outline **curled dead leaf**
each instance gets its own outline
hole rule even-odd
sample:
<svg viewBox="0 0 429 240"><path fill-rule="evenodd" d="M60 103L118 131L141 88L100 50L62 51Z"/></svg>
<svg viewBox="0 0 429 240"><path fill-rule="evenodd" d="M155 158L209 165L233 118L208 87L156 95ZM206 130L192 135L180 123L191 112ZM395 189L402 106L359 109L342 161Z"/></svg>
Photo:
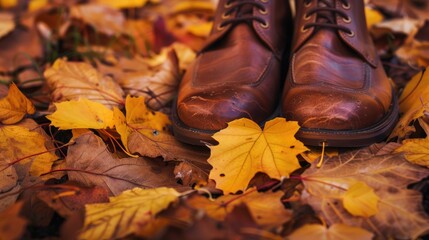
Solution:
<svg viewBox="0 0 429 240"><path fill-rule="evenodd" d="M126 93L135 96L143 96L146 98L146 102L148 106L156 110L161 108L171 101L175 95L180 78L178 60L175 51L170 51L166 56L162 64L146 72L135 72L134 74L130 73L125 75L121 78L119 80L120 85L122 86Z"/></svg>
<svg viewBox="0 0 429 240"><path fill-rule="evenodd" d="M100 186L109 191L114 195L118 195L123 191L136 187L145 188L151 188L163 186L172 187L183 189L189 189L177 184L174 178L172 165L168 166L161 161L151 159L137 158L124 158L120 159L115 157L108 151L107 147L101 139L92 133L88 133L82 135L75 140L75 144L69 147L66 159L66 169L69 179L80 183L87 187Z"/></svg>

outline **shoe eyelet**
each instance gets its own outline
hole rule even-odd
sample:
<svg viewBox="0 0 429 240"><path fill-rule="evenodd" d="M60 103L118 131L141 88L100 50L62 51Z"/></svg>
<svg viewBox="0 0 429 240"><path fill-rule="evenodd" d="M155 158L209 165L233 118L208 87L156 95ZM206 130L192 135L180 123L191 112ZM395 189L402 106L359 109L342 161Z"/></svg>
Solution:
<svg viewBox="0 0 429 240"><path fill-rule="evenodd" d="M304 25L301 29L301 32L304 33L308 31L309 29L310 28L306 28Z"/></svg>
<svg viewBox="0 0 429 240"><path fill-rule="evenodd" d="M346 23L351 23L351 21L352 21L350 17L349 16L346 18L342 18L343 22Z"/></svg>
<svg viewBox="0 0 429 240"><path fill-rule="evenodd" d="M231 15L226 13L226 12L222 14L222 19L226 19L230 18Z"/></svg>
<svg viewBox="0 0 429 240"><path fill-rule="evenodd" d="M263 28L267 29L269 27L269 23L265 22L264 23L260 23L260 26Z"/></svg>
<svg viewBox="0 0 429 240"><path fill-rule="evenodd" d="M268 10L266 9L259 9L259 13L263 15L266 15L268 12Z"/></svg>
<svg viewBox="0 0 429 240"><path fill-rule="evenodd" d="M343 2L342 7L347 10L350 9L351 5L348 1L345 5Z"/></svg>
<svg viewBox="0 0 429 240"><path fill-rule="evenodd" d="M354 31L350 31L350 33L346 33L347 36L350 37L354 37L355 36L355 32Z"/></svg>
<svg viewBox="0 0 429 240"><path fill-rule="evenodd" d="M263 3L266 3L270 0L259 0Z"/></svg>
<svg viewBox="0 0 429 240"><path fill-rule="evenodd" d="M216 29L219 31L221 31L226 27L221 25L222 24L219 24Z"/></svg>
<svg viewBox="0 0 429 240"><path fill-rule="evenodd" d="M309 15L305 14L303 18L305 20L309 20L311 17L311 15Z"/></svg>
<svg viewBox="0 0 429 240"><path fill-rule="evenodd" d="M224 4L224 8L230 8L232 5L232 3L228 1Z"/></svg>
<svg viewBox="0 0 429 240"><path fill-rule="evenodd" d="M304 2L304 6L308 8L309 7L312 5L312 1L306 1L308 2Z"/></svg>

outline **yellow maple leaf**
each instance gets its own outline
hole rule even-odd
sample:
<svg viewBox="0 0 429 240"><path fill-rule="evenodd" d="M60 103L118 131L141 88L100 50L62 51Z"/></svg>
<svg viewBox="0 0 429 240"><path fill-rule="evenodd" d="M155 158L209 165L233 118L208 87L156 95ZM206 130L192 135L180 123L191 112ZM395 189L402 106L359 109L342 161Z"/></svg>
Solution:
<svg viewBox="0 0 429 240"><path fill-rule="evenodd" d="M171 188L144 189L136 188L124 192L116 197L111 197L109 203L95 204L86 205L86 215L83 229L79 238L82 239L119 239L137 231L139 227L151 221L157 213L167 208L171 203L176 201L180 195L177 191Z"/></svg>
<svg viewBox="0 0 429 240"><path fill-rule="evenodd" d="M108 5L108 6L116 8L138 8L142 7L148 3L149 2L159 2L159 0L155 1L156 0L149 1L151 0L123 0L119 1L111 0L96 0L95 2L102 4Z"/></svg>
<svg viewBox="0 0 429 240"><path fill-rule="evenodd" d="M38 176L51 170L51 167L54 161L58 159L55 155L47 150L45 146L45 138L40 134L23 127L17 126L4 126L0 128L0 159L6 160L9 164L13 164L15 162L20 165L25 165L30 164L31 166L29 172L31 176Z"/></svg>
<svg viewBox="0 0 429 240"><path fill-rule="evenodd" d="M128 95L126 99L125 110L126 108L126 117L119 109L115 108L113 112L115 126L117 131L121 136L121 141L128 151L128 138L130 134L137 131L142 134L153 134L154 131L165 131L167 126L171 123L166 114L159 112L155 112L148 109L146 105L144 97L132 97Z"/></svg>
<svg viewBox="0 0 429 240"><path fill-rule="evenodd" d="M212 137L220 143L215 146L210 146L211 151L211 155L208 161L213 167L210 173L210 178L216 181L216 187L224 191L225 194L236 192L240 190L244 191L255 174L259 172L265 173L272 178L279 179L282 177L288 177L290 173L301 167L296 156L297 155L308 150L300 141L296 140L294 136L299 129L298 122L288 122L283 118L277 118L266 123L263 131L255 122L243 118L229 123L227 128L222 130Z"/></svg>
<svg viewBox="0 0 429 240"><path fill-rule="evenodd" d="M368 30L369 29L374 25L382 21L384 18L383 16L379 11L369 7L365 7L365 13L367 25Z"/></svg>
<svg viewBox="0 0 429 240"><path fill-rule="evenodd" d="M397 149L396 148L396 152L401 152L405 154L405 158L412 163L417 164L423 166L429 167L429 137L428 137L424 139L408 139L403 141L403 145Z"/></svg>
<svg viewBox="0 0 429 240"><path fill-rule="evenodd" d="M318 224L308 224L296 230L286 238L292 240L305 240L312 239L335 240L345 240L343 239L352 240L370 240L373 238L374 234L364 229L356 227L352 227L347 225L341 224L334 224L328 228L326 226Z"/></svg>
<svg viewBox="0 0 429 240"><path fill-rule="evenodd" d="M73 100L59 103L55 103L56 110L53 114L46 116L51 122L51 124L57 127L62 130L85 128L94 129L100 129L113 128L114 124L113 117L113 111L109 109L100 103L91 101L87 99L81 99L77 100Z"/></svg>
<svg viewBox="0 0 429 240"><path fill-rule="evenodd" d="M350 213L355 216L369 217L377 214L378 210L378 203L380 198L376 195L373 188L369 187L366 183L362 182L358 182L353 185L349 187L349 188L346 192L343 197L343 204L345 209Z"/></svg>
<svg viewBox="0 0 429 240"><path fill-rule="evenodd" d="M9 90L8 95L4 98L0 100L0 122L3 124L14 124L22 120L26 114L35 114L35 108L31 101L21 92L15 84L11 84Z"/></svg>
<svg viewBox="0 0 429 240"><path fill-rule="evenodd" d="M403 114L400 120L389 138L398 137L402 139L411 133L415 131L415 127L408 125L412 122L424 116L424 112L429 110L429 67L426 70L414 76L410 82L408 83L400 97L399 102L400 110Z"/></svg>

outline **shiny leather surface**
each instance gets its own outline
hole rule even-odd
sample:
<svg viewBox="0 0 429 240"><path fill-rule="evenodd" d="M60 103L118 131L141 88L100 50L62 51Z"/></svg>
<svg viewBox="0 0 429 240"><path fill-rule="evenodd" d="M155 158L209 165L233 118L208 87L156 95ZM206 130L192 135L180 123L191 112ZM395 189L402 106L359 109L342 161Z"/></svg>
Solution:
<svg viewBox="0 0 429 240"><path fill-rule="evenodd" d="M261 122L267 119L274 111L277 105L282 86L282 71L285 71L282 56L288 41L288 25L291 25L290 18L290 11L288 1L270 0L258 0L265 8L264 10L253 7L242 10L253 16L263 20L263 22L255 21L242 22L235 24L221 25L224 21L236 17L238 10L229 15L225 14L229 7L227 0L221 0L219 3L213 29L207 43L197 57L196 61L189 67L180 84L177 102L177 115L184 124L191 128L206 130L219 130L225 127L229 121L244 117L252 119L257 122Z"/></svg>
<svg viewBox="0 0 429 240"><path fill-rule="evenodd" d="M392 101L392 95L390 83L376 54L374 46L366 28L363 1L348 0L349 6L345 7L341 1L329 0L324 1L332 3L335 7L348 15L349 19L345 18L339 14L332 14L332 19L336 24L348 28L350 32L339 29L326 27L313 27L306 29L306 24L313 23L324 20L317 17L317 14L306 15L309 9L319 6L320 0L306 1L311 3L307 4L302 0L296 0L297 12L294 37L292 48L291 62L284 89L282 104L282 114L289 120L297 120L304 128L338 130L358 130L371 127L383 118L388 111Z"/></svg>

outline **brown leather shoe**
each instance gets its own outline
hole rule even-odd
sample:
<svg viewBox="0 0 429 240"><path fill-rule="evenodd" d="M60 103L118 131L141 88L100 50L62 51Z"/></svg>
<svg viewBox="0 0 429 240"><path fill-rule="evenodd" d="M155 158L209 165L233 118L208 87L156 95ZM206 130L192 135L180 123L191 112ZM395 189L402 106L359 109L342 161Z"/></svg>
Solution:
<svg viewBox="0 0 429 240"><path fill-rule="evenodd" d="M227 122L245 117L261 123L272 115L277 106L282 85L282 71L286 71L282 62L285 47L289 47L288 38L291 28L286 25L291 23L289 1L283 0L220 0L214 21L214 26L205 46L199 54L196 60L188 69L181 83L176 105L173 109L173 126L174 134L179 140L193 144L201 145L205 142L213 142L212 134L227 126Z"/></svg>
<svg viewBox="0 0 429 240"><path fill-rule="evenodd" d="M366 27L363 0L296 0L297 13L296 14L295 29L290 66L285 85L282 103L282 114L289 120L295 120L299 122L302 128L296 136L308 145L321 145L324 141L328 146L349 147L364 146L385 139L394 126L398 115L398 107L389 81L384 71Z"/></svg>

